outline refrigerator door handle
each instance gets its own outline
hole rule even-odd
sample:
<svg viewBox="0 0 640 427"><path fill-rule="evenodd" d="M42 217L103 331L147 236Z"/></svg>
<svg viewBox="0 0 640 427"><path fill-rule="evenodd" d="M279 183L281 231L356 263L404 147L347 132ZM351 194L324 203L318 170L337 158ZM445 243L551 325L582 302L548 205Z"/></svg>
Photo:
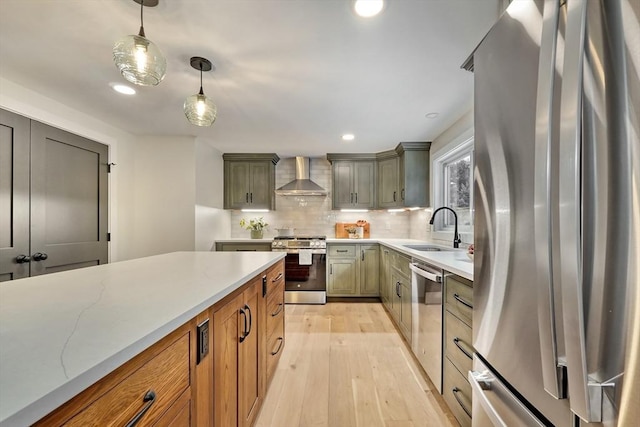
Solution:
<svg viewBox="0 0 640 427"><path fill-rule="evenodd" d="M553 276L553 262L554 256L552 236L552 208L553 204L551 199L552 187L557 181L558 170L552 166L551 161L553 139L552 134L554 119L553 105L560 6L558 0L545 0L544 6L537 93L535 151L534 209L535 241L535 249L538 274L537 280L538 294L538 316L543 385L545 390L555 398L566 398L565 381L565 367L559 363L556 328L561 326L561 319L555 317L555 290L560 284Z"/></svg>
<svg viewBox="0 0 640 427"><path fill-rule="evenodd" d="M585 305L585 284L589 278L585 276L584 263L583 236L584 228L590 225L584 222L582 209L583 195L582 169L583 143L582 115L583 107L583 89L587 9L587 0L573 0L567 3L567 19L561 103L561 119L559 157L562 165L560 169L559 202L562 304L566 358L568 373L568 389L571 411L587 423L602 422L603 388L615 386L610 382L599 382L590 377L587 365L587 335Z"/></svg>

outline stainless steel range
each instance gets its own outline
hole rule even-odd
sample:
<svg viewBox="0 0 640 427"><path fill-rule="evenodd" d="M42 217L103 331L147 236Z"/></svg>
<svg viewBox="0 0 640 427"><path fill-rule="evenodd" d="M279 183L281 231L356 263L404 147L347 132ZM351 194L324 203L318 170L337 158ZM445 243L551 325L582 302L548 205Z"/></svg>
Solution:
<svg viewBox="0 0 640 427"><path fill-rule="evenodd" d="M272 243L272 251L286 252L285 263L285 303L300 304L326 304L326 236L295 236L293 237L275 237Z"/></svg>

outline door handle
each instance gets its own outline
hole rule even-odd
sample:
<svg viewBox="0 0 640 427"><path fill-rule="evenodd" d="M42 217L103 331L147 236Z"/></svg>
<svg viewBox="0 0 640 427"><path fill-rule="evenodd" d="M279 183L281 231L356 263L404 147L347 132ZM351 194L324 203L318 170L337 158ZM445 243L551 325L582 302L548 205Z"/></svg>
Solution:
<svg viewBox="0 0 640 427"><path fill-rule="evenodd" d="M274 283L278 281L282 278L283 274L281 271L273 280L272 278L272 283Z"/></svg>
<svg viewBox="0 0 640 427"><path fill-rule="evenodd" d="M401 191L401 200L403 200L404 202L405 196L405 190L404 187Z"/></svg>
<svg viewBox="0 0 640 427"><path fill-rule="evenodd" d="M245 193L245 199L246 203L249 203L249 193L247 193L249 192Z"/></svg>
<svg viewBox="0 0 640 427"><path fill-rule="evenodd" d="M456 337L452 340L454 343L462 353L466 355L469 359L473 359L472 355L460 345L460 341L462 341L457 337Z"/></svg>
<svg viewBox="0 0 640 427"><path fill-rule="evenodd" d="M253 199L252 192L250 194L250 203L253 203Z"/></svg>
<svg viewBox="0 0 640 427"><path fill-rule="evenodd" d="M472 417L471 411L465 406L458 396L458 393L462 391L459 388L455 387L452 390L453 395L455 399L460 406L466 414L470 417Z"/></svg>
<svg viewBox="0 0 640 427"><path fill-rule="evenodd" d="M247 330L247 314L244 309L245 308L239 308L239 313L244 316L243 325L243 329L242 334L239 339L239 342L242 343L248 335Z"/></svg>
<svg viewBox="0 0 640 427"><path fill-rule="evenodd" d="M31 257L27 255L21 254L22 255L18 255L15 259L16 263L19 264L27 263L31 261Z"/></svg>
<svg viewBox="0 0 640 427"><path fill-rule="evenodd" d="M396 202L396 191L393 191L393 201Z"/></svg>
<svg viewBox="0 0 640 427"><path fill-rule="evenodd" d="M278 306L277 310L273 313L271 313L272 318L273 317L275 317L281 312L282 312L284 305L283 303L279 303Z"/></svg>
<svg viewBox="0 0 640 427"><path fill-rule="evenodd" d="M43 261L47 259L48 259L48 255L46 253L36 252L37 253L33 254L32 259L35 261Z"/></svg>
<svg viewBox="0 0 640 427"><path fill-rule="evenodd" d="M364 261L365 259L365 253L364 249L362 250L361 251L361 260Z"/></svg>
<svg viewBox="0 0 640 427"><path fill-rule="evenodd" d="M355 196L355 202L357 205L358 201L358 194L356 191Z"/></svg>
<svg viewBox="0 0 640 427"><path fill-rule="evenodd" d="M245 303L245 309L248 311L249 315L249 322L248 329L246 333L245 338L250 335L250 334L252 330L252 312L251 308L247 305Z"/></svg>
<svg viewBox="0 0 640 427"><path fill-rule="evenodd" d="M277 349L275 351L271 352L271 355L274 356L279 353L283 345L283 337L278 337L279 345Z"/></svg>

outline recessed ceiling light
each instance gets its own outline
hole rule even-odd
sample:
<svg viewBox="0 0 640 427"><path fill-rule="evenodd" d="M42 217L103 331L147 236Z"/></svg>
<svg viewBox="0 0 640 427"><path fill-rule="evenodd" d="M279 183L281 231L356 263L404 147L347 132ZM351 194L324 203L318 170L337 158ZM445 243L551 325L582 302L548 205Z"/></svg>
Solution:
<svg viewBox="0 0 640 427"><path fill-rule="evenodd" d="M425 117L431 119L437 118L439 115L440 114L436 112L433 112L425 114Z"/></svg>
<svg viewBox="0 0 640 427"><path fill-rule="evenodd" d="M355 136L352 134L344 134L342 137L343 140L346 141L350 141L354 140Z"/></svg>
<svg viewBox="0 0 640 427"><path fill-rule="evenodd" d="M112 84L111 87L116 91L122 94L129 95L133 95L137 92L134 89L128 86L120 84Z"/></svg>
<svg viewBox="0 0 640 427"><path fill-rule="evenodd" d="M356 0L354 5L354 9L357 14L362 17L372 17L380 13L383 8L384 3L383 0Z"/></svg>

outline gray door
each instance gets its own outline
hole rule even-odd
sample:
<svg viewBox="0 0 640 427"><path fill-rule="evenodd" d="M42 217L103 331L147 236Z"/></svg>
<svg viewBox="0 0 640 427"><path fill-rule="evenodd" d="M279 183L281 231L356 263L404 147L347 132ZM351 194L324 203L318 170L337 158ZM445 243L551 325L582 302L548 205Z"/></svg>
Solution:
<svg viewBox="0 0 640 427"><path fill-rule="evenodd" d="M108 263L107 220L108 181L107 176L108 146L37 122L31 121L31 236L30 241L31 255L31 276Z"/></svg>
<svg viewBox="0 0 640 427"><path fill-rule="evenodd" d="M29 190L29 166L30 136L29 119L0 109L0 282L29 276ZM24 261L19 263L15 260Z"/></svg>

